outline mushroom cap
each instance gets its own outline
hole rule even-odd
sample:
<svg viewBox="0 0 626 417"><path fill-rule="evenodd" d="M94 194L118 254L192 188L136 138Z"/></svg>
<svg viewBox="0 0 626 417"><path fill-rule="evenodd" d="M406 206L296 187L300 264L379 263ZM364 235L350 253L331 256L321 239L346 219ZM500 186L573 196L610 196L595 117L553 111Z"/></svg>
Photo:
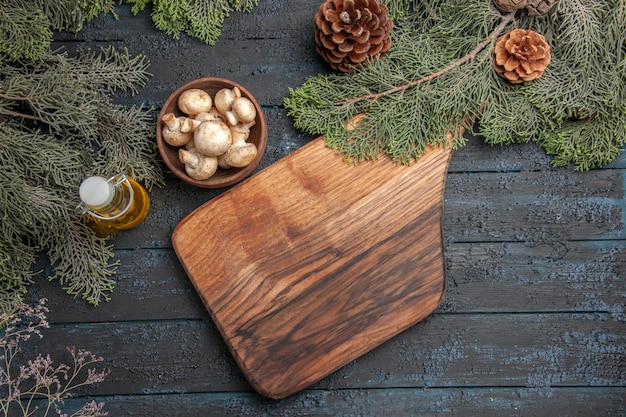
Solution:
<svg viewBox="0 0 626 417"><path fill-rule="evenodd" d="M240 90L236 87L232 88L234 89L223 88L217 91L214 97L214 106L222 115L231 110L231 105L234 99L241 96Z"/></svg>
<svg viewBox="0 0 626 417"><path fill-rule="evenodd" d="M254 121L256 117L256 110L254 105L251 100L245 97L239 97L232 101L231 106L232 110L237 116L238 120L244 123L250 123Z"/></svg>
<svg viewBox="0 0 626 417"><path fill-rule="evenodd" d="M230 166L239 168L244 167L248 165L253 161L257 154L257 150L256 146L252 143L246 143L242 145L232 146L225 153L223 158L226 163Z"/></svg>
<svg viewBox="0 0 626 417"><path fill-rule="evenodd" d="M193 137L193 132L200 122L190 118L183 116L176 117L173 113L169 113L163 116L164 125L162 131L162 136L165 142L176 147L186 145Z"/></svg>
<svg viewBox="0 0 626 417"><path fill-rule="evenodd" d="M184 149L179 149L179 158L185 165L185 172L191 177L197 180L205 180L214 175L218 167L218 161L217 157L213 157L202 155L196 152L190 152Z"/></svg>
<svg viewBox="0 0 626 417"><path fill-rule="evenodd" d="M170 145L175 147L182 146L186 145L189 141L193 139L193 132L184 132L180 130L171 131L166 128L164 128L162 132L162 136L164 141Z"/></svg>
<svg viewBox="0 0 626 417"><path fill-rule="evenodd" d="M230 129L227 124L221 121L207 121L202 123L194 130L194 144L199 153L208 156L219 156L228 150L232 142Z"/></svg>
<svg viewBox="0 0 626 417"><path fill-rule="evenodd" d="M212 100L210 96L206 91L196 88L192 88L182 92L178 98L178 108L184 113L185 113L191 117L193 117L199 113L210 111L212 106Z"/></svg>
<svg viewBox="0 0 626 417"><path fill-rule="evenodd" d="M219 112L215 106L214 105L209 112L202 112L198 114L194 117L194 119L200 122L209 121L213 121L218 120L225 121L225 119L223 115Z"/></svg>
<svg viewBox="0 0 626 417"><path fill-rule="evenodd" d="M234 168L226 162L225 157L226 153L221 155L218 158L218 164L219 168L223 169L227 169Z"/></svg>

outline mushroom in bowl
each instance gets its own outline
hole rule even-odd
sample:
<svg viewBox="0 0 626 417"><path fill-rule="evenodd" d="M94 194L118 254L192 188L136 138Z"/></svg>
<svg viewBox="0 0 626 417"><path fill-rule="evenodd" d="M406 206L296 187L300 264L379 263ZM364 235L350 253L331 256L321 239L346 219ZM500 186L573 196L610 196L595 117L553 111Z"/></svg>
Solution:
<svg viewBox="0 0 626 417"><path fill-rule="evenodd" d="M187 183L206 188L216 188L230 186L242 180L250 174L261 160L267 143L267 126L265 116L258 102L246 88L232 81L220 78L207 77L192 81L178 88L165 102L158 116L156 132L157 144L162 159L172 173ZM232 158L231 155L239 155L245 150L245 158ZM221 96L229 96L226 101Z"/></svg>

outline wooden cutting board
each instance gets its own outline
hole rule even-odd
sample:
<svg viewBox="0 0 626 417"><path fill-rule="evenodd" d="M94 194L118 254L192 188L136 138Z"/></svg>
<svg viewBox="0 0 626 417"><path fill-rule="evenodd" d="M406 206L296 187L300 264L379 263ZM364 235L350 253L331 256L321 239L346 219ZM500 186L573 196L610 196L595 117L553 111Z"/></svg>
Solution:
<svg viewBox="0 0 626 417"><path fill-rule="evenodd" d="M319 138L200 207L181 221L172 235L174 249L234 357L252 386L262 395L272 398L282 398L305 388L386 341L431 314L441 303L446 288L442 233L444 185L452 150L433 148L410 167L394 164L387 157L350 166Z"/></svg>

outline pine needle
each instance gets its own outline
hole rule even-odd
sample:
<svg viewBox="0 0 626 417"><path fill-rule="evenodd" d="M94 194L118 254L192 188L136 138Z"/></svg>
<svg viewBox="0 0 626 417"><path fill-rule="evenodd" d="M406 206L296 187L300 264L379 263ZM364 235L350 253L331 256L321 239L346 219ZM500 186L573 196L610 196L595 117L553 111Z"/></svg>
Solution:
<svg viewBox="0 0 626 417"><path fill-rule="evenodd" d="M0 309L14 305L41 271L33 271L35 260L45 252L53 265L48 278L58 280L68 293L80 297L95 305L108 299L114 284L112 277L117 265L111 246L85 225L75 210L78 203L78 186L83 179L93 174L110 175L127 172L150 188L163 182L153 139L153 110L139 107L128 108L112 104L111 94L120 90L135 92L149 79L148 64L144 56L130 56L128 52L109 48L98 51L86 51L75 57L50 52L39 61L0 62L0 219Z"/></svg>
<svg viewBox="0 0 626 417"><path fill-rule="evenodd" d="M464 129L481 135L487 143L500 144L535 141L554 157L554 166L572 165L576 170L585 170L608 163L618 156L626 140L625 118L626 108L626 25L624 0L559 0L546 16L532 17L522 10L503 16L490 3L480 0L459 0L417 1L408 6L404 0L387 0L388 5L398 17L392 35L392 47L382 59L375 59L352 74L317 76L308 80L285 98L284 105L297 128L311 134L324 135L327 144L353 163L387 154L395 161L408 164L416 160L431 145L444 143L446 134L452 133L451 147L459 147L466 142L459 133ZM493 44L498 37L515 28L531 29L543 34L551 45L552 59L543 76L537 80L520 85L512 85L497 76L492 68ZM345 123L363 113L355 129L347 130Z"/></svg>
<svg viewBox="0 0 626 417"><path fill-rule="evenodd" d="M221 28L224 21L232 11L243 12L249 12L258 4L258 0L126 0L127 3L133 4L132 12L136 14L151 4L151 16L156 28L178 39L183 32L210 45L215 45L221 34Z"/></svg>

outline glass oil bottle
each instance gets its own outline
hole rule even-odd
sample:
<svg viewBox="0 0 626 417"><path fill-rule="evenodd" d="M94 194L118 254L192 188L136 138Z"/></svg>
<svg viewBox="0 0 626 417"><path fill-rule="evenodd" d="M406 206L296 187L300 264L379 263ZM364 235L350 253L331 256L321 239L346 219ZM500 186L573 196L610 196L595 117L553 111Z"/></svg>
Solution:
<svg viewBox="0 0 626 417"><path fill-rule="evenodd" d="M147 190L140 184L123 173L107 179L101 176L93 176L84 180L79 187L81 202L77 208L80 213L84 214L88 225L101 237L111 236L119 231L136 227L146 218L150 207L150 202Z"/></svg>

